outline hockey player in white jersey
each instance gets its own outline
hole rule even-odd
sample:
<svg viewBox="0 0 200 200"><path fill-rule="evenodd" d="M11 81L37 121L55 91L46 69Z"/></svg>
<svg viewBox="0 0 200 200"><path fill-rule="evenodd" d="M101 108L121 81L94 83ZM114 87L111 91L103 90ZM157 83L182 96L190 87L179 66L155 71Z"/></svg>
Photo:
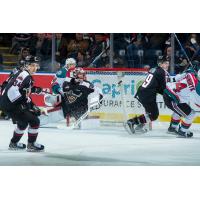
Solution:
<svg viewBox="0 0 200 200"><path fill-rule="evenodd" d="M57 71L55 76L53 80L52 81L51 85L53 93L56 94L60 94L61 96L65 95L63 93L62 87L66 77L68 77L72 76L72 71L75 69L76 65L76 60L73 58L67 58L65 64L65 66L61 68L61 69Z"/></svg>
<svg viewBox="0 0 200 200"><path fill-rule="evenodd" d="M195 112L193 108L191 108L191 104L196 105L194 106L200 107L200 82L198 79L200 76L200 71L198 71L198 75L193 71L195 70L188 70L183 74L178 76L176 79L177 82L167 83L166 89L164 91L164 95L163 95L165 103L173 112L171 119L170 127L168 129L168 133L177 134L182 137L191 137L194 135L193 134L189 129L195 117Z"/></svg>

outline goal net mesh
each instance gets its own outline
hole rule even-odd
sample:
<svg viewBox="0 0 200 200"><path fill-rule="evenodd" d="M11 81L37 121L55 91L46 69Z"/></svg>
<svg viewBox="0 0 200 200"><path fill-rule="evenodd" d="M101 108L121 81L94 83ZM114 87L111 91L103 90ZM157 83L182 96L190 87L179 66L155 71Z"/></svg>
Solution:
<svg viewBox="0 0 200 200"><path fill-rule="evenodd" d="M85 69L87 75L87 79L91 82L96 86L102 89L104 97L102 103L101 108L90 113L90 117L99 117L101 124L106 125L114 125L119 124L120 126L123 122L132 117L139 114L144 113L144 110L142 106L135 97L134 97L138 88L143 82L147 74L147 70L143 69L94 69L88 68L90 69Z"/></svg>

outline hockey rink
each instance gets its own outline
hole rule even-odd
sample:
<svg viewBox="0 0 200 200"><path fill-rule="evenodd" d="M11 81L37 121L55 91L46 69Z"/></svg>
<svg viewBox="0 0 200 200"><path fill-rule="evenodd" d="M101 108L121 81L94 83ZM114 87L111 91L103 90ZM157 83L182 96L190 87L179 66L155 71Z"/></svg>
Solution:
<svg viewBox="0 0 200 200"><path fill-rule="evenodd" d="M24 151L12 151L8 150L8 145L12 136L13 128L11 121L0 121L0 127L1 131L0 138L0 166L81 166L172 166L185 166L200 165L200 125L198 124L193 125L191 129L194 134L194 138L179 138L165 133L169 123L161 123L155 122L153 125L153 130L144 134L130 135L121 127L100 127L98 120L85 120L82 126L82 130L69 130L61 128L57 129L55 125L49 125L52 127L45 128L41 128L37 142L45 145L45 152L36 153L32 153ZM27 139L27 134L25 134L21 141L26 143Z"/></svg>

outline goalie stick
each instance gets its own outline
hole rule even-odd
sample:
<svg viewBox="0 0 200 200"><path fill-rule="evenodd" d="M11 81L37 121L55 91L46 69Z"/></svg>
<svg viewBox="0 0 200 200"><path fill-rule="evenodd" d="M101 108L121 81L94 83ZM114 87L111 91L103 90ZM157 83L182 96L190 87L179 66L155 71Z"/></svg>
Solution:
<svg viewBox="0 0 200 200"><path fill-rule="evenodd" d="M62 109L59 105L59 107L51 108L53 109L48 110L48 116L43 116L43 114L40 118L42 127L43 126L47 124L52 123L53 123L61 121L65 119L63 113ZM66 127L67 126L58 125L57 128L72 129L73 129L79 125L89 114L92 111L99 108L103 99L99 100L99 96L97 97L95 97L91 98L91 100L89 104L88 109L81 117L72 124L72 126ZM51 106L58 104L57 100L59 99L58 97L59 95L47 95L44 99L46 105ZM50 98L48 97L50 96Z"/></svg>
<svg viewBox="0 0 200 200"><path fill-rule="evenodd" d="M74 129L85 119L86 119L90 112L92 112L92 111L100 108L101 104L101 103L103 100L103 98L100 100L96 98L92 98L93 100L93 101L89 103L88 109L83 115L79 117L79 119L75 121L72 125L68 127L66 126L58 126L58 128L69 129Z"/></svg>

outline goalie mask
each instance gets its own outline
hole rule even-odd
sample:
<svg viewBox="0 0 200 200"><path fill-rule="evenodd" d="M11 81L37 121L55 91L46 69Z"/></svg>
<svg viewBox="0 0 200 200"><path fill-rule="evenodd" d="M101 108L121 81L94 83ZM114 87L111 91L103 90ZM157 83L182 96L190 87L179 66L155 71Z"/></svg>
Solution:
<svg viewBox="0 0 200 200"><path fill-rule="evenodd" d="M76 60L73 58L67 58L65 62L65 66L64 67L68 69L73 68L77 67L76 66Z"/></svg>
<svg viewBox="0 0 200 200"><path fill-rule="evenodd" d="M86 78L86 72L82 69L84 68L78 67L74 69L73 73L73 77L76 79L78 79L84 81L88 78Z"/></svg>

